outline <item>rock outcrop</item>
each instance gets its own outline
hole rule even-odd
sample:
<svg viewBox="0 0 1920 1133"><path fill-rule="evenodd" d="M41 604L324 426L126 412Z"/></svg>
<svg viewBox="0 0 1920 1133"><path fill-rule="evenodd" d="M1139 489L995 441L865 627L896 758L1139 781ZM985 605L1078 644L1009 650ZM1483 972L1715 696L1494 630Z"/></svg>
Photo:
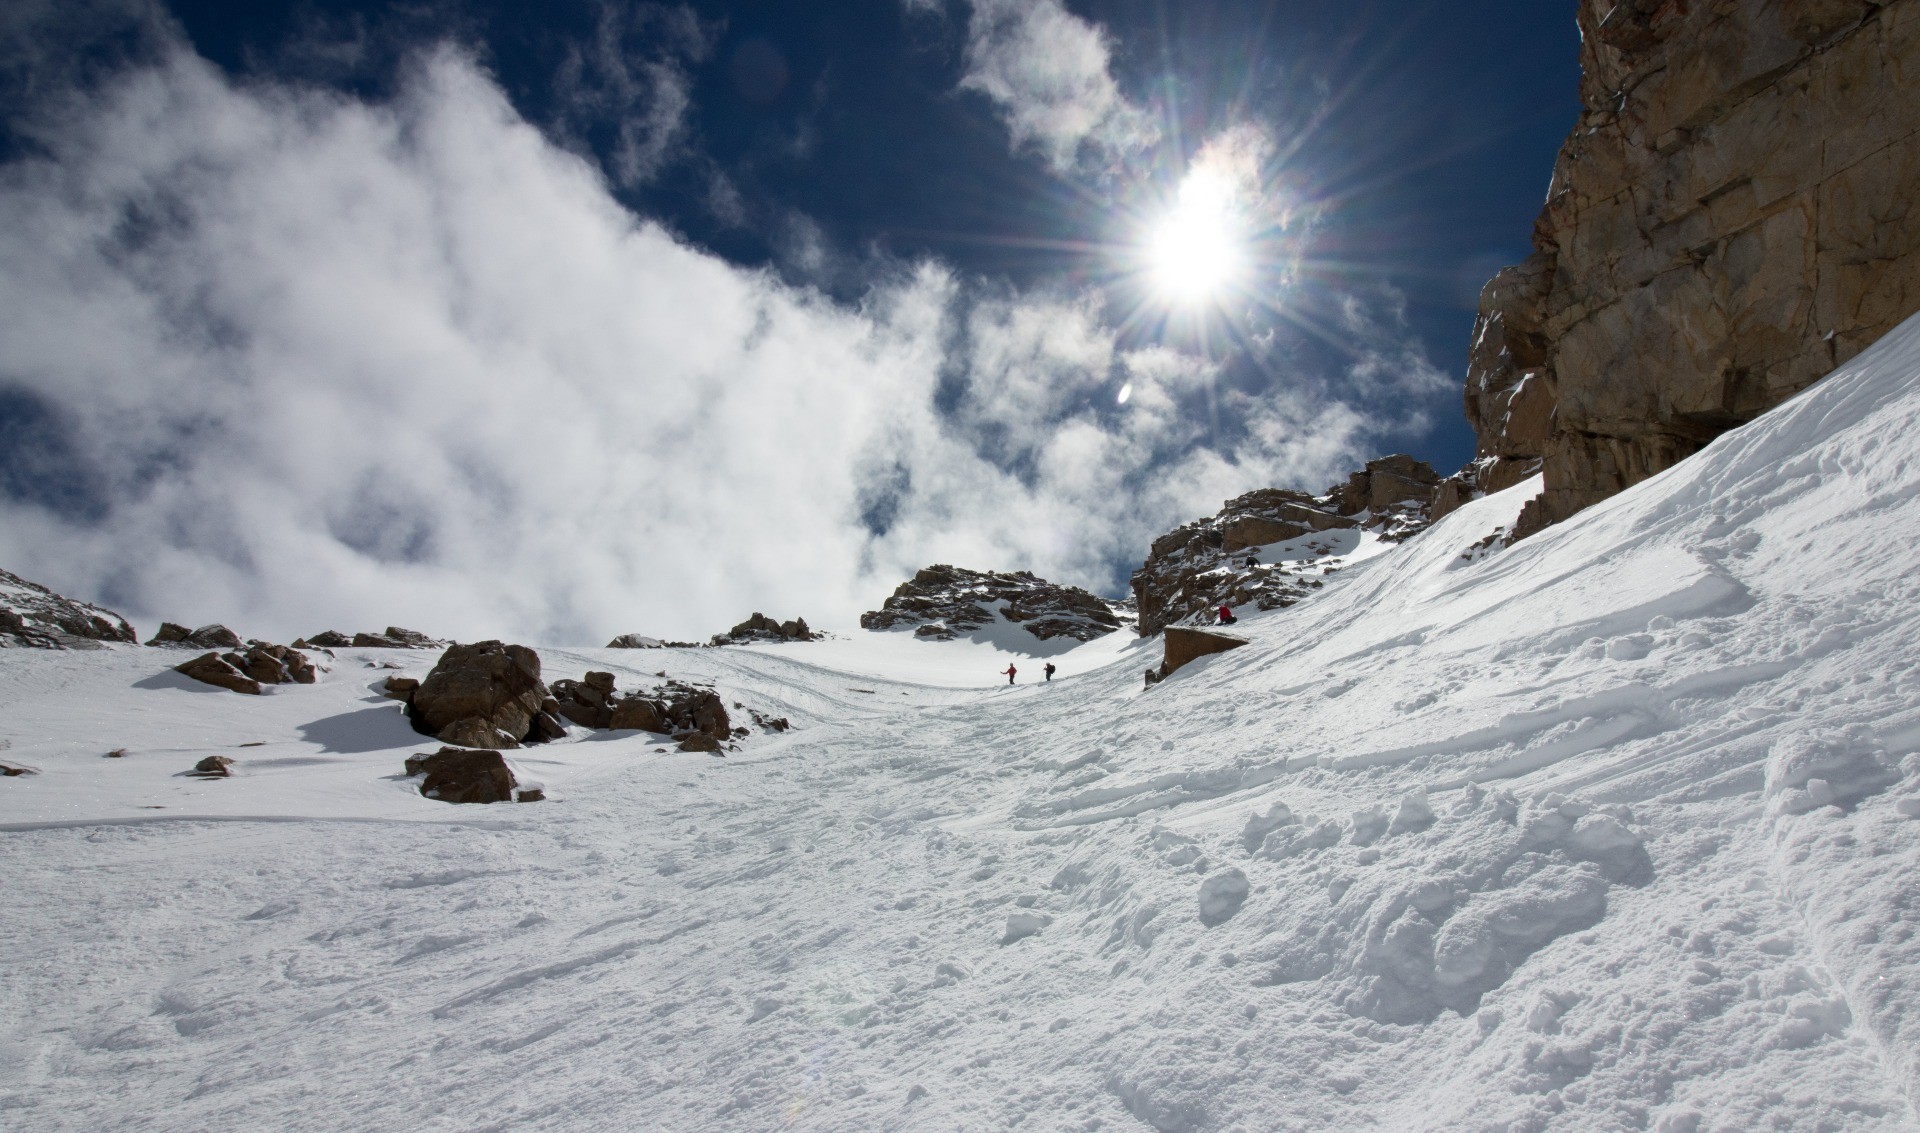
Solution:
<svg viewBox="0 0 1920 1133"><path fill-rule="evenodd" d="M555 680L549 688L557 704L560 715L580 726L603 730L612 727L613 713L612 697L615 689L615 677L611 672L589 671L580 682L567 679Z"/></svg>
<svg viewBox="0 0 1920 1133"><path fill-rule="evenodd" d="M1546 490L1524 513L1515 535L1524 536L1653 475L1805 388L1920 308L1920 97L1920 0L1580 0L1583 114L1559 155L1529 260L1498 275L1483 291L1465 388L1466 413L1479 434L1479 456L1447 498L1505 488L1541 470Z"/></svg>
<svg viewBox="0 0 1920 1133"><path fill-rule="evenodd" d="M1319 496L1280 488L1257 490L1228 501L1217 515L1186 524L1154 541L1147 559L1131 578L1140 636L1152 636L1171 624L1210 621L1219 606L1277 609L1289 606L1319 589L1328 570L1337 569L1361 530L1387 541L1401 541L1426 528L1442 480L1429 465L1404 454L1378 458ZM1254 549L1289 543L1287 561L1262 562Z"/></svg>
<svg viewBox="0 0 1920 1133"><path fill-rule="evenodd" d="M723 700L713 689L677 681L668 681L646 692L631 692L612 701L611 727L618 730L635 729L682 738L698 734L722 744L732 737L732 725Z"/></svg>
<svg viewBox="0 0 1920 1133"><path fill-rule="evenodd" d="M498 750L559 738L565 731L557 716L558 705L541 679L539 657L533 649L492 640L472 644L451 646L406 702L413 729L459 747Z"/></svg>
<svg viewBox="0 0 1920 1133"><path fill-rule="evenodd" d="M726 633L714 635L710 642L714 645L742 644L757 641L779 642L812 640L815 636L802 617L784 622L779 622L755 611L748 620L736 625Z"/></svg>
<svg viewBox="0 0 1920 1133"><path fill-rule="evenodd" d="M133 643L138 640L128 621L110 610L61 596L47 588L0 569L0 646L60 649L100 648L106 642Z"/></svg>
<svg viewBox="0 0 1920 1133"><path fill-rule="evenodd" d="M514 801L519 782L497 749L466 749L448 746L432 754L408 756L404 765L407 776L425 775L420 794L426 797L457 804L483 804ZM545 794L535 789L519 792L519 801L539 801Z"/></svg>
<svg viewBox="0 0 1920 1133"><path fill-rule="evenodd" d="M631 649L697 648L697 643L663 640L635 633L617 636L609 642L606 648Z"/></svg>
<svg viewBox="0 0 1920 1133"><path fill-rule="evenodd" d="M145 643L149 646L194 648L203 649L238 649L243 643L239 635L224 625L212 624L192 629L176 623L163 622L152 638Z"/></svg>
<svg viewBox="0 0 1920 1133"><path fill-rule="evenodd" d="M859 621L863 629L884 630L913 625L916 637L944 640L993 625L999 617L1018 625L1039 640L1065 636L1086 642L1117 630L1123 623L1109 603L1083 589L1054 584L1025 571L1008 573L982 572L941 564L925 568L895 590L878 611L865 612Z"/></svg>
<svg viewBox="0 0 1920 1133"><path fill-rule="evenodd" d="M176 666L175 670L196 680L246 694L259 695L265 685L293 683L313 684L317 676L317 668L304 653L286 646L263 642L252 642L245 652L206 653Z"/></svg>
<svg viewBox="0 0 1920 1133"><path fill-rule="evenodd" d="M1170 626L1164 630L1163 645L1163 661L1160 668L1146 672L1146 684L1152 686L1198 658L1242 647L1250 643L1245 639L1225 634L1187 627Z"/></svg>
<svg viewBox="0 0 1920 1133"><path fill-rule="evenodd" d="M344 648L374 648L425 649L444 648L452 643L448 641L432 638L418 631L390 625L381 633L356 633L351 636L336 630L327 630L295 641L295 647Z"/></svg>

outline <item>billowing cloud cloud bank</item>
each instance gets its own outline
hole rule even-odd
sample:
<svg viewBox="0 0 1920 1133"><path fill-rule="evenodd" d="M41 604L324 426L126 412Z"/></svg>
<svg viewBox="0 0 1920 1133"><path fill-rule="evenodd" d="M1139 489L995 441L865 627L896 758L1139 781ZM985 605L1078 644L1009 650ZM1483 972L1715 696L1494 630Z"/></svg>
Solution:
<svg viewBox="0 0 1920 1133"><path fill-rule="evenodd" d="M1359 457L1370 424L1356 409L1312 388L1214 405L1244 424L1230 453L1208 444L1207 361L1161 348L1121 349L1094 293L991 294L935 263L903 266L853 309L694 249L616 204L603 173L520 119L484 71L452 48L420 58L394 101L375 105L309 89L232 82L180 46L68 102L38 129L43 151L0 168L0 383L14 448L0 492L0 564L147 619L221 620L266 636L404 624L442 634L595 644L618 632L702 636L756 609L842 627L927 561L1022 569L1110 590L1154 535L1254 484L1323 484Z"/></svg>

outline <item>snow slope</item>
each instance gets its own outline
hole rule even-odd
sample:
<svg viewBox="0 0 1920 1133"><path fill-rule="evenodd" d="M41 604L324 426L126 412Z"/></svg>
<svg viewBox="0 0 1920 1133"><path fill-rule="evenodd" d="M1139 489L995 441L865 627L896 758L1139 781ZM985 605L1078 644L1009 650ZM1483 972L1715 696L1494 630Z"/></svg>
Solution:
<svg viewBox="0 0 1920 1133"><path fill-rule="evenodd" d="M1920 1078L1920 886L1920 583L1920 323L1910 323L1820 385L1660 477L1501 553L1471 562L1460 553L1511 518L1530 486L1471 504L1405 545L1337 574L1314 601L1241 621L1251 647L1204 659L1145 691L1151 649L1109 637L1062 655L1053 685L998 686L999 646L858 634L825 643L694 651L541 650L549 678L607 666L628 686L659 668L795 722L723 759L663 752L637 734L587 736L514 755L553 802L459 809L420 799L392 775L420 742L371 690L386 660L424 672L428 655L346 651L320 683L256 698L196 691L165 675L159 650L0 655L0 757L42 773L0 780L0 1128L43 1130L764 1130L1912 1130ZM236 778L207 784L175 774L215 750L241 758Z"/></svg>

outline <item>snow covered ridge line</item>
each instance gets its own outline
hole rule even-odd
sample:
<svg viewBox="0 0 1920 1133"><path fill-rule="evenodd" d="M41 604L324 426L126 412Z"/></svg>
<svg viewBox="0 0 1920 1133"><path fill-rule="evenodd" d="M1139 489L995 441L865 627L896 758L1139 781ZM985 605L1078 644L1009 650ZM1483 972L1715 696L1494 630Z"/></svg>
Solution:
<svg viewBox="0 0 1920 1133"><path fill-rule="evenodd" d="M103 608L63 597L44 587L0 569L0 647L59 648L98 648L104 642L132 643L137 640L131 625L117 614Z"/></svg>
<svg viewBox="0 0 1920 1133"><path fill-rule="evenodd" d="M1273 610L1293 605L1319 589L1326 573L1418 534L1429 525L1442 481L1430 466L1403 454L1379 458L1320 496L1279 488L1257 490L1228 501L1215 516L1193 521L1155 540L1144 562L1131 578L1140 636L1151 636L1170 624L1210 624L1219 607Z"/></svg>

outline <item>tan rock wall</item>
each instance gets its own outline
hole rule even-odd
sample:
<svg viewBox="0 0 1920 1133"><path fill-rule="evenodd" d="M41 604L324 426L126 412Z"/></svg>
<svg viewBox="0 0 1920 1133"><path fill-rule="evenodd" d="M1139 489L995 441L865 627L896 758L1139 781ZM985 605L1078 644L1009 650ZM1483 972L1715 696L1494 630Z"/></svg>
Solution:
<svg viewBox="0 0 1920 1133"><path fill-rule="evenodd" d="M1559 155L1529 261L1501 273L1483 292L1464 401L1480 438L1480 477L1510 483L1541 459L1547 490L1522 523L1527 530L1555 521L1662 470L1804 388L1920 308L1920 5L1917 0L1581 0L1583 116Z"/></svg>

